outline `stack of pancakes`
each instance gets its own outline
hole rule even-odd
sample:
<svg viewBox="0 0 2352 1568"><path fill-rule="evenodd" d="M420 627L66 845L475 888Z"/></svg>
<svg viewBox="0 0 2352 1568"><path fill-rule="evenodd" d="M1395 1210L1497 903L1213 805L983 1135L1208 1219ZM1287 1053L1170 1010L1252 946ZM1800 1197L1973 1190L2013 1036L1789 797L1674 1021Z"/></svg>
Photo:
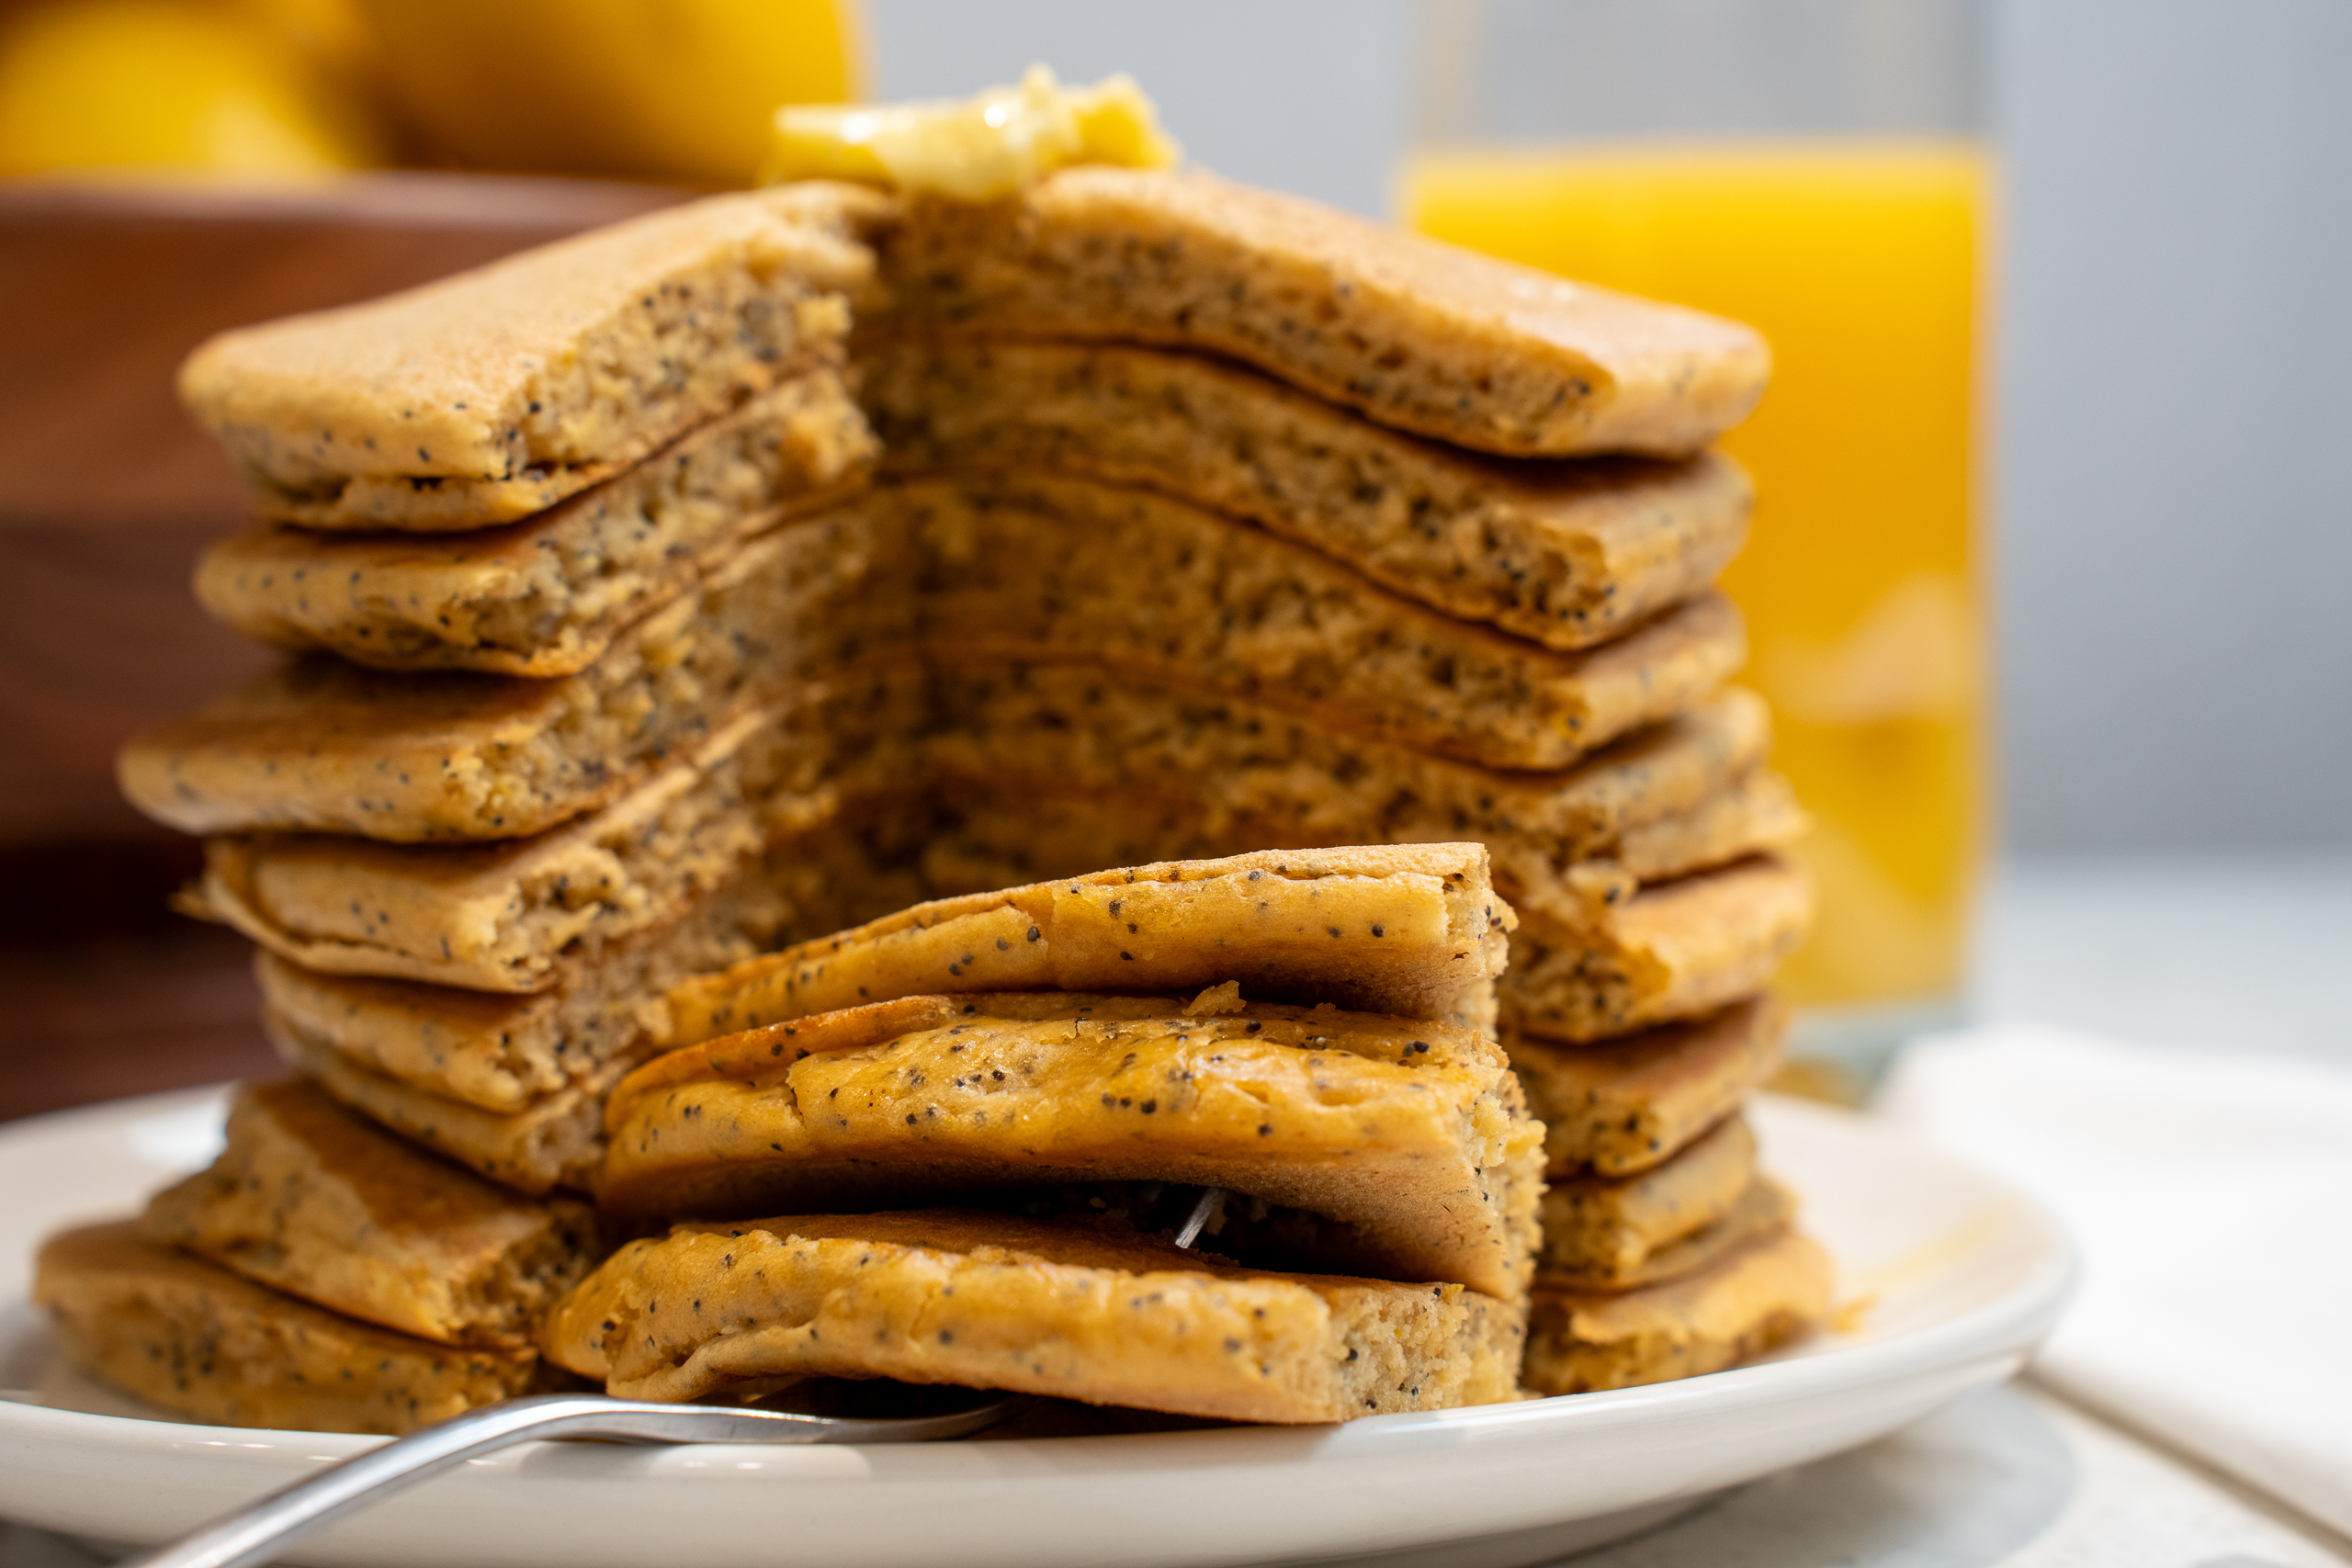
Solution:
<svg viewBox="0 0 2352 1568"><path fill-rule="evenodd" d="M925 904L761 961L766 1023L668 1054L632 1073L612 1098L603 1206L615 1222L652 1234L623 1248L558 1310L543 1339L552 1359L626 1396L678 1399L753 1391L810 1374L956 1382L1203 1416L1297 1422L1509 1400L1518 1388L1544 1136L1488 1032L1509 920L1476 844L1272 852L1130 868ZM1185 1253L1167 1234L1187 1204L1201 1210L1201 1253Z"/></svg>
<svg viewBox="0 0 2352 1568"><path fill-rule="evenodd" d="M693 203L380 302L225 334L189 362L183 393L251 478L264 524L209 553L197 587L214 613L299 656L123 754L125 791L156 818L207 836L207 871L189 905L254 937L272 1038L333 1100L522 1195L598 1188L605 1097L646 1056L759 1021L725 987L680 982L924 898L1183 856L1349 844L1480 840L1518 919L1498 995L1498 1028L1552 1136L1548 1225L1528 1377L1545 1392L1668 1376L1745 1352L1736 1334L1656 1359L1657 1314L1770 1296L1806 1268L1735 1114L1777 1050L1778 1013L1758 995L1807 919L1804 884L1773 852L1802 823L1765 756L1761 704L1725 683L1744 654L1736 613L1709 585L1745 536L1747 485L1706 443L1751 407L1767 374L1761 342L1734 324L1556 280L1198 175L1080 166L985 207L816 183Z"/></svg>

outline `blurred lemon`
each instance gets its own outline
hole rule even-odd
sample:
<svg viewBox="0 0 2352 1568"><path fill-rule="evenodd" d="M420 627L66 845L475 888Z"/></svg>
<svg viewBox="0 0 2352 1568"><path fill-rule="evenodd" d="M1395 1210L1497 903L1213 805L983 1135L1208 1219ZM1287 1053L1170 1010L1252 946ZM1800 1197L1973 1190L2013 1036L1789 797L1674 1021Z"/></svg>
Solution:
<svg viewBox="0 0 2352 1568"><path fill-rule="evenodd" d="M492 168L627 175L737 186L750 182L763 157L771 114L780 103L835 103L855 96L860 73L852 0L363 0L395 94L418 129L446 154L466 164Z"/></svg>
<svg viewBox="0 0 2352 1568"><path fill-rule="evenodd" d="M193 0L69 0L25 11L0 31L0 175L109 168L158 168L273 175L316 173L380 163L383 141L299 48L244 14Z"/></svg>

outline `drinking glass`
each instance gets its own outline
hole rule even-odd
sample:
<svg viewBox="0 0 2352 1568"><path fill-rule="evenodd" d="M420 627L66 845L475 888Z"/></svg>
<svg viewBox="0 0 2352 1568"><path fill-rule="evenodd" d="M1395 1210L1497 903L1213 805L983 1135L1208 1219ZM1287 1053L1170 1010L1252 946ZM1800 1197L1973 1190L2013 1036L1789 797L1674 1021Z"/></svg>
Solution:
<svg viewBox="0 0 2352 1568"><path fill-rule="evenodd" d="M1989 817L1982 547L1985 480L1978 396L1994 165L1980 137L1985 8L1973 0L1424 0L1419 8L1415 143L1397 184L1400 217L1425 232L1586 280L1692 305L1754 323L1772 343L1775 375L1760 408L1722 444L1755 475L1759 498L1751 541L1724 580L1749 622L1752 682L1775 710L1775 759L1817 824L1795 852L1815 877L1820 909L1814 935L1782 974L1799 1010L1794 1054L1825 1064L1851 1090L1867 1084L1902 1036L1957 1015Z"/></svg>

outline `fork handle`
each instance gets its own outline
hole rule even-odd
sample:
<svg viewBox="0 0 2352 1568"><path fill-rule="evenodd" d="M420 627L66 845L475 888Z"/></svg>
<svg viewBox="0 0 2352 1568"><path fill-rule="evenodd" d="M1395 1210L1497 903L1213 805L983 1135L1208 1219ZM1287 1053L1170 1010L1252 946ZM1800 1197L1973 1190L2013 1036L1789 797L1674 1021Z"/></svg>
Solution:
<svg viewBox="0 0 2352 1568"><path fill-rule="evenodd" d="M458 1416L335 1463L215 1520L164 1548L125 1561L120 1568L255 1568L273 1560L293 1540L405 1486L473 1458L529 1439L594 1437L637 1442L797 1442L920 1439L970 1430L968 1415L867 1422L786 1412L618 1401L602 1395L550 1394L507 1401Z"/></svg>

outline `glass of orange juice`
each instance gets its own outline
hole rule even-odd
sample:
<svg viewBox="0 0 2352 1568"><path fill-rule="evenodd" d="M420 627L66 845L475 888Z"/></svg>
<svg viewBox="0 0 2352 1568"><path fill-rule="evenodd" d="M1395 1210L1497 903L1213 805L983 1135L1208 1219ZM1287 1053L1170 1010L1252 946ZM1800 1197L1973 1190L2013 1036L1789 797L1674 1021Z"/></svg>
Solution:
<svg viewBox="0 0 2352 1568"><path fill-rule="evenodd" d="M1416 144L1399 177L1401 218L1422 231L1564 274L1734 316L1761 328L1775 350L1773 386L1757 413L1723 443L1757 478L1759 498L1752 540L1724 578L1751 628L1750 680L1775 708L1775 757L1818 824L1798 852L1817 879L1816 932L1783 973L1800 1012L1795 1051L1866 1082L1903 1035L1956 1016L1964 982L1972 908L1989 829L1983 584L1984 457L1978 401L1993 168L1978 134L1984 8L1963 0L1423 0Z"/></svg>

